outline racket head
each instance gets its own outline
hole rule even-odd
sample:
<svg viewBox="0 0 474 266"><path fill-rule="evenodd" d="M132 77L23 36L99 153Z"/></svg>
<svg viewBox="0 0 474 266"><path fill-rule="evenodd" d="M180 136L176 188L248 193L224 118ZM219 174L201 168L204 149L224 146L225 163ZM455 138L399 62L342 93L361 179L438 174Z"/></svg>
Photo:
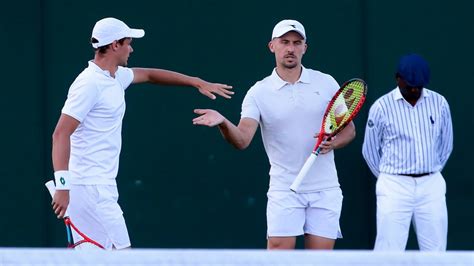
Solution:
<svg viewBox="0 0 474 266"><path fill-rule="evenodd" d="M66 227L68 243L68 248L77 249L94 249L101 250L105 249L102 245L97 242L93 240L83 233L74 225L69 217L65 217L64 220Z"/></svg>
<svg viewBox="0 0 474 266"><path fill-rule="evenodd" d="M320 133L320 137L324 135L331 137L335 135L351 122L356 115L357 115L366 99L367 89L367 85L365 81L359 78L355 78L345 82L333 97L329 103L324 115L322 129Z"/></svg>

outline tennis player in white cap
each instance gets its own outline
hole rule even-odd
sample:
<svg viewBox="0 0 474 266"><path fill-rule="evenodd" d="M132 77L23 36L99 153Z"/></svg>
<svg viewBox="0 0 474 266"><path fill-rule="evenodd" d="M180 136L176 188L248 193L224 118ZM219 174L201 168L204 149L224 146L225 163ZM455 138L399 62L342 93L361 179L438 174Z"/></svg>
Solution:
<svg viewBox="0 0 474 266"><path fill-rule="evenodd" d="M352 123L338 134L336 138L326 141L321 145L322 151L301 187L301 192L295 193L289 189L315 143L314 134L318 132L327 104L340 86L331 75L302 66L302 60L307 48L307 37L303 25L295 20L285 19L275 25L268 47L275 57L276 66L270 75L258 82L248 90L242 104L241 118L239 124L235 125L216 111L211 109L198 109L194 112L200 116L193 119L193 124L212 127L217 126L226 140L239 150L247 148L260 125L264 146L271 166L267 208L267 249L295 249L297 236L304 235L305 249L333 249L337 238L342 238L339 222L341 212L343 197L338 180L333 150L342 148L355 138L355 127Z"/></svg>
<svg viewBox="0 0 474 266"><path fill-rule="evenodd" d="M142 83L147 82L165 85L188 86L197 88L199 92L212 99L216 98L216 94L228 99L232 95L231 86L215 83L210 83L199 78L161 69L141 68L127 68L128 59L133 50L131 43L133 38L142 38L145 33L143 29L132 29L123 22L115 18L104 18L97 22L92 30L91 43L95 53L94 58L70 86L67 98L53 135L52 158L56 183L56 192L52 203L54 212L61 218L67 209L70 217L81 231L108 249L123 249L131 246L129 237L122 211L117 202L118 194L116 183L121 145L121 131L125 108L125 90L133 83Z"/></svg>

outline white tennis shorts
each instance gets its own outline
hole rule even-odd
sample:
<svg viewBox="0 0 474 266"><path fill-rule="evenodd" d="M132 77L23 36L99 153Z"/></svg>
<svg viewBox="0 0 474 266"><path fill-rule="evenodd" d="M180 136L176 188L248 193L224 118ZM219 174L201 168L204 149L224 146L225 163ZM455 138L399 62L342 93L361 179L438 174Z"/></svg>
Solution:
<svg viewBox="0 0 474 266"><path fill-rule="evenodd" d="M118 191L116 186L112 185L72 185L70 192L70 203L67 210L73 224L83 233L102 245L108 250L113 248L118 249L126 248L131 246L129 237L122 210L118 204ZM83 238L77 238L80 236L74 235L75 240Z"/></svg>
<svg viewBox="0 0 474 266"><path fill-rule="evenodd" d="M291 191L269 191L267 194L268 199L267 208L267 237L282 237L297 236L307 234L333 239L342 238L339 221L341 212L343 196L340 188L325 191L306 193L295 193Z"/></svg>

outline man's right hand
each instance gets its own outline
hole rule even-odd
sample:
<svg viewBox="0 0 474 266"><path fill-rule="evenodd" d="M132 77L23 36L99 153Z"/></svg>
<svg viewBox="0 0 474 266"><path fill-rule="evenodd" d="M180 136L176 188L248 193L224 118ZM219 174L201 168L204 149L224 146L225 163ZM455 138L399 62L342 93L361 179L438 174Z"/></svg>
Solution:
<svg viewBox="0 0 474 266"><path fill-rule="evenodd" d="M222 123L225 121L225 118L218 112L214 110L210 109L195 109L194 112L195 113L201 116L199 116L193 119L193 124L196 125L204 125L209 127L213 127Z"/></svg>
<svg viewBox="0 0 474 266"><path fill-rule="evenodd" d="M64 217L66 211L69 204L69 190L56 190L56 191L53 198L52 205L53 210L57 217L59 219Z"/></svg>

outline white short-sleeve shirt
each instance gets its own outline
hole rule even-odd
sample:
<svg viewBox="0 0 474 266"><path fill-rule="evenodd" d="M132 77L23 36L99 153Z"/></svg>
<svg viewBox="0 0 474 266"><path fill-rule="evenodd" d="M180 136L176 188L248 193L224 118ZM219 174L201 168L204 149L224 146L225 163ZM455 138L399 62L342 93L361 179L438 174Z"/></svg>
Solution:
<svg viewBox="0 0 474 266"><path fill-rule="evenodd" d="M339 88L338 84L332 76L324 73L303 67L300 79L293 84L287 82L281 79L274 69L272 74L251 87L243 101L241 118L251 118L259 122L264 146L271 166L270 173L270 185L269 190L287 190L297 175L312 151L316 142L315 134L319 133L326 106ZM334 159L334 153L332 151L326 154L320 154L301 185L301 192L309 192L326 190L339 187L338 179Z"/></svg>
<svg viewBox="0 0 474 266"><path fill-rule="evenodd" d="M70 87L67 99L61 112L78 120L80 124L71 137L71 148L69 166L71 174L71 184L97 184L116 185L115 179L118 171L119 159L121 147L121 135L122 121L125 111L124 91L130 85L134 78L133 71L129 68L119 67L113 78L108 71L103 70L90 60L88 66L76 79Z"/></svg>

